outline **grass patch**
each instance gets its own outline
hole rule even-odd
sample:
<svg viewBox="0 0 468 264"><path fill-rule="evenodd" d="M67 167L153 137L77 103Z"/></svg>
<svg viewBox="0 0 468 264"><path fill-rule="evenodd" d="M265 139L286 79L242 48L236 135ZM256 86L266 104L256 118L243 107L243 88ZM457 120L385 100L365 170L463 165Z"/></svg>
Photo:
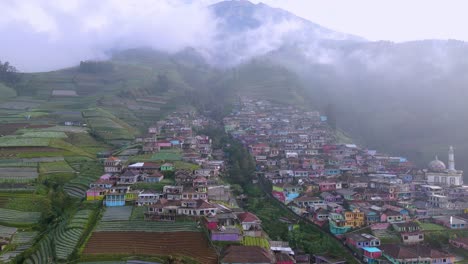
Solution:
<svg viewBox="0 0 468 264"><path fill-rule="evenodd" d="M423 231L442 231L446 230L446 228L440 225L439 225L432 223L419 223Z"/></svg>
<svg viewBox="0 0 468 264"><path fill-rule="evenodd" d="M17 95L16 90L13 90L15 89L9 87L2 83L0 83L0 90L1 98L3 99L16 97Z"/></svg>
<svg viewBox="0 0 468 264"><path fill-rule="evenodd" d="M161 150L161 151L152 155L151 160L156 161L180 161L182 158L182 154L181 156L180 150Z"/></svg>
<svg viewBox="0 0 468 264"><path fill-rule="evenodd" d="M5 137L0 137L0 147L45 147L49 146L50 142L50 138L20 138L13 136L3 136Z"/></svg>
<svg viewBox="0 0 468 264"><path fill-rule="evenodd" d="M25 138L67 138L67 136L64 132L52 131L41 131L37 132L27 132L21 135L20 136L20 137Z"/></svg>

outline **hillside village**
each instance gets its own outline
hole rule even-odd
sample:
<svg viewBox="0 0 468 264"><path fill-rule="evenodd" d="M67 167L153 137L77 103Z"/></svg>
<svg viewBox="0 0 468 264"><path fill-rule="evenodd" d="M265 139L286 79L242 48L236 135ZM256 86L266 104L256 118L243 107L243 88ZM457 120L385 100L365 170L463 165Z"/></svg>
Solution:
<svg viewBox="0 0 468 264"><path fill-rule="evenodd" d="M303 112L293 107L278 106L267 101L258 101L242 99L230 116L224 118L223 123L226 132L247 147L256 164L257 174L253 181L262 184L271 190L271 195L299 216L341 240L361 261L369 263L406 263L418 258L418 263L454 263L459 256L447 247L437 246L431 233L445 230L452 249L467 249L468 225L468 187L463 186L462 173L454 168L454 148L449 149L449 169L437 158L429 164L428 169L418 170L406 158L389 156L373 150L363 149L353 144L341 144L327 122L327 117L317 112ZM221 263L329 263L345 263L345 260L326 254L306 255L291 249L286 241L272 241L262 229L261 220L252 212L246 212L240 208L228 184L223 180L229 167L222 149L213 149L211 140L208 136L196 133L192 128L203 128L212 123L208 119L187 114L173 114L149 128L145 136L139 137L136 141L143 144L142 150L145 154L169 156L179 153L181 162L195 164L191 169L179 169L176 162L150 162L140 161L132 162L111 156L104 159L105 174L91 184L86 194L87 200L103 200L105 207L133 206L146 208L142 212L145 221L176 222L180 219L193 219L208 232L211 243L223 242L227 245L219 252ZM152 184L159 188L153 189L146 187ZM172 179L171 184L164 184L165 180Z"/></svg>
<svg viewBox="0 0 468 264"><path fill-rule="evenodd" d="M455 169L453 147L448 148L449 168L436 157L429 165L427 169L417 169L404 157L394 157L379 153L374 150L364 149L352 144L339 144L326 122L327 117L317 112L304 112L293 107L282 107L267 101L250 100L243 98L238 104L232 114L224 119L225 130L248 147L257 164L258 176L270 186L272 196L296 213L316 225L320 226L341 240L365 263L455 263L457 250L449 250L449 243L456 249L468 249L468 186L463 185L462 171ZM446 232L445 236L434 238L433 234L439 231ZM324 258L318 263L342 263Z"/></svg>
<svg viewBox="0 0 468 264"><path fill-rule="evenodd" d="M468 257L468 187L463 185L463 172L455 169L455 150L448 147L448 167L436 157L426 168L418 169L405 158L390 156L349 143L340 143L343 139L329 126L327 117L315 111L306 112L291 106L284 106L267 101L241 98L229 115L224 118L222 124L194 112L175 112L149 126L146 132L120 148L96 153L101 165L80 161L84 174L64 185L64 189L69 196L85 200L70 222L66 221L52 234L58 242L50 249L48 237L39 244L39 251L31 256L28 263L41 263L54 253L58 261L65 261L73 255L74 247L82 243L79 253L82 264L111 255L127 256L176 256L200 263L427 263L454 263ZM224 145L203 132L221 126L234 142L238 142L249 152L256 170L252 175L245 175L249 185L258 187L263 198L269 205L289 214L289 218L278 215L272 220L286 226L289 233L304 232L297 226L305 224L320 229L319 236L332 236L335 244L327 244L345 250L350 258L334 254L332 248L316 251L305 251L290 234L282 239L270 235L271 227L264 228L265 217L253 209L249 211L246 206L256 198L236 187L232 179L233 173L228 144ZM18 234L28 233L4 227L1 243L7 254L1 255L4 262L26 250L28 245L15 246ZM95 215L87 208L98 208ZM96 226L87 224L94 217ZM135 241L131 247L127 241Z"/></svg>

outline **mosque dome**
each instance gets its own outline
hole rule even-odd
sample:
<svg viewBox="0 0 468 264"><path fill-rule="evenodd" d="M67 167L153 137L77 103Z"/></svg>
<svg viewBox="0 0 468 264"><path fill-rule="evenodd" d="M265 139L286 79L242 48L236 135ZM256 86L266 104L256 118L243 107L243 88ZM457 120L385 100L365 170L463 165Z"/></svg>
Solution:
<svg viewBox="0 0 468 264"><path fill-rule="evenodd" d="M432 171L437 172L441 172L447 169L444 163L438 159L437 155L434 160L429 163L429 170Z"/></svg>

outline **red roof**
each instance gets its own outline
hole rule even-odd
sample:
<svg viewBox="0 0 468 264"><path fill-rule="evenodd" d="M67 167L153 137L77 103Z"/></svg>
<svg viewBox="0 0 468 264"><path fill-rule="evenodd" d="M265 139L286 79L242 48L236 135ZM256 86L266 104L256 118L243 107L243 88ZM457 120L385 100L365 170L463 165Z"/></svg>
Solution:
<svg viewBox="0 0 468 264"><path fill-rule="evenodd" d="M249 212L245 212L238 215L238 219L242 222L256 222L261 220L255 215Z"/></svg>

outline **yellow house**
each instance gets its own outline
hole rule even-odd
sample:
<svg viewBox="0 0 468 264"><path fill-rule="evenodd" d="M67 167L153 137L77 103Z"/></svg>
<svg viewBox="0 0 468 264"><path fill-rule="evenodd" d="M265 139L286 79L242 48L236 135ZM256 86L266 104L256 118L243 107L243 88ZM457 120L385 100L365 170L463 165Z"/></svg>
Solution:
<svg viewBox="0 0 468 264"><path fill-rule="evenodd" d="M89 201L96 201L103 200L104 197L107 190L99 187L95 187L88 189L86 193L86 200Z"/></svg>
<svg viewBox="0 0 468 264"><path fill-rule="evenodd" d="M365 224L365 214L358 209L354 209L353 211L346 211L345 214L345 225L349 227L355 228L359 227L363 227Z"/></svg>

